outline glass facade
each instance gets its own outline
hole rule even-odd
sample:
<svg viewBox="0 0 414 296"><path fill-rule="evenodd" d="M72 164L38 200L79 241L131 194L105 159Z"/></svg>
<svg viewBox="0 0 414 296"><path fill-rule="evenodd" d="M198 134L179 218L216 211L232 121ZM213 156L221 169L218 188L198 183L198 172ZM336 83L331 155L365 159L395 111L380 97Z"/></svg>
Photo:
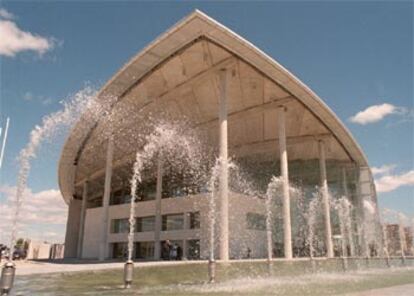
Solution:
<svg viewBox="0 0 414 296"><path fill-rule="evenodd" d="M122 204L129 203L131 199L131 197L127 189L120 189L122 190L118 190L113 193L112 194L110 198L110 205L117 205Z"/></svg>
<svg viewBox="0 0 414 296"><path fill-rule="evenodd" d="M266 219L265 215L254 213L247 213L246 215L247 229L254 230L266 230Z"/></svg>

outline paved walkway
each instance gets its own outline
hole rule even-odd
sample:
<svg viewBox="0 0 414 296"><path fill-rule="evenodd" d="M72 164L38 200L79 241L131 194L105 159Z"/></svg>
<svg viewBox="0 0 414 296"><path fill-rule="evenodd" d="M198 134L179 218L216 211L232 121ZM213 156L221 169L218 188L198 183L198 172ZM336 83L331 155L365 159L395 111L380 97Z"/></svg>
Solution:
<svg viewBox="0 0 414 296"><path fill-rule="evenodd" d="M341 295L344 296L414 296L414 284L408 284L406 285L396 286L385 288L378 289L374 289L367 291L348 294Z"/></svg>

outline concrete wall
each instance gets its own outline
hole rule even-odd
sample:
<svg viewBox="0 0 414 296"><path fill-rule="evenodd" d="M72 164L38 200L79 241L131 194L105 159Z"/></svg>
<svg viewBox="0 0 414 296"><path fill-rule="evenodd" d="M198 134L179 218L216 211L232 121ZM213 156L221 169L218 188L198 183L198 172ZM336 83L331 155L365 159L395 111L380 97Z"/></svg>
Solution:
<svg viewBox="0 0 414 296"><path fill-rule="evenodd" d="M233 193L230 195L229 204L230 233L229 240L231 249L230 258L241 258L246 257L248 247L252 250L251 256L255 258L264 258L266 255L266 231L251 230L247 230L246 213L251 212L265 214L264 200L238 195ZM161 231L160 240L185 240L200 239L200 253L202 258L208 258L209 254L210 227L209 218L209 196L205 195L186 196L188 197L162 199L162 214L200 212L200 229L189 229L188 222L184 230L168 231ZM102 208L97 208L87 209L86 213L84 238L82 258L97 258L99 253L99 224L101 220ZM127 241L128 233L110 233L111 219L129 218L129 204L115 205L109 207L108 230L108 244ZM155 211L155 201L137 202L135 211L136 217L140 217L154 215ZM141 232L135 234L134 241L154 241L154 232ZM218 237L219 225L216 225L216 235L215 254L218 255ZM111 249L109 246L108 251L107 258L111 258Z"/></svg>
<svg viewBox="0 0 414 296"><path fill-rule="evenodd" d="M52 244L51 246L50 255L49 259L60 259L64 258L64 245L62 244Z"/></svg>
<svg viewBox="0 0 414 296"><path fill-rule="evenodd" d="M67 222L66 229L65 243L64 258L77 258L77 248L78 236L80 220L81 204L81 200L72 199L69 206Z"/></svg>
<svg viewBox="0 0 414 296"><path fill-rule="evenodd" d="M103 209L102 206L98 208L94 208L88 209L87 208L85 218L84 233L82 253L82 258L92 258L97 259L99 255L99 250L100 236L99 238L100 230L100 226Z"/></svg>

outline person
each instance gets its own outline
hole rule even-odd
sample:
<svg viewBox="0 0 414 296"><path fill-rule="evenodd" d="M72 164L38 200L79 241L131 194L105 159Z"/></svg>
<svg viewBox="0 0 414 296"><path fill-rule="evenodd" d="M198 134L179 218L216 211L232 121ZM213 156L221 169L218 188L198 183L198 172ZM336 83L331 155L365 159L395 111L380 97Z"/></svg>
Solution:
<svg viewBox="0 0 414 296"><path fill-rule="evenodd" d="M176 260L177 258L177 244L174 244L170 249L170 260Z"/></svg>
<svg viewBox="0 0 414 296"><path fill-rule="evenodd" d="M247 258L250 259L251 257L251 250L248 246L247 251Z"/></svg>
<svg viewBox="0 0 414 296"><path fill-rule="evenodd" d="M181 246L178 245L177 248L177 260L182 260L183 254L183 248L182 250Z"/></svg>
<svg viewBox="0 0 414 296"><path fill-rule="evenodd" d="M161 258L164 260L169 260L170 258L170 252L171 244L169 240L167 240L163 243L162 247Z"/></svg>

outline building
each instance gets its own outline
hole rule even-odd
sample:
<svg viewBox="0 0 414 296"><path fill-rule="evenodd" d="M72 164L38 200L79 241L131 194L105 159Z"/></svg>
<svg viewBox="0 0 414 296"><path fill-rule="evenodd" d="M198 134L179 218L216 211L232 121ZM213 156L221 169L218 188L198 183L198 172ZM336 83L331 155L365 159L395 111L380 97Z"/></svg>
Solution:
<svg viewBox="0 0 414 296"><path fill-rule="evenodd" d="M332 237L338 228L330 209L328 195L346 195L354 205L353 220L361 222L364 217L362 202L367 200L376 204L375 188L366 157L350 133L339 119L319 97L287 70L252 44L201 12L195 11L159 37L129 61L98 93L99 100L111 106L111 120L85 114L72 130L63 148L59 165L59 186L65 201L69 206L65 245L65 257L97 258L102 259L125 256L129 213L129 178L136 151L143 146L142 142L130 146L131 136L145 133L145 120L139 120L133 114L167 114L172 118L187 118L189 127L202 131L211 147L218 150L222 160L229 156L244 166L258 183L268 183L272 175L281 176L280 196L281 210L270 223L276 230L272 237L275 254L291 259L303 247L304 239L300 229L302 222L297 219L297 207L291 206L289 185L295 184L308 195L312 195L316 185L320 185L322 198L322 247L329 258L334 255ZM171 188L172 181L156 169L148 173L140 186L140 201L136 203L135 257L145 259L160 259L163 240L169 240L181 245L187 258L207 258L209 250L208 194L199 191L183 194L161 188ZM265 200L236 193L229 188L224 174L220 179L218 233L216 256L221 259L252 257L266 257ZM356 229L361 223L354 223Z"/></svg>
<svg viewBox="0 0 414 296"><path fill-rule="evenodd" d="M386 236L387 240L388 252L390 256L401 256L404 249L404 256L411 256L412 254L413 239L412 228L410 227L405 227L400 224L386 224Z"/></svg>
<svg viewBox="0 0 414 296"><path fill-rule="evenodd" d="M413 256L414 252L413 245L413 228L409 226L405 227L404 228L404 236L406 241L405 244L405 255L409 256Z"/></svg>
<svg viewBox="0 0 414 296"><path fill-rule="evenodd" d="M26 259L34 260L43 259L62 259L64 254L64 245L62 244L55 244L42 241L38 241L30 240L28 248L27 253Z"/></svg>

